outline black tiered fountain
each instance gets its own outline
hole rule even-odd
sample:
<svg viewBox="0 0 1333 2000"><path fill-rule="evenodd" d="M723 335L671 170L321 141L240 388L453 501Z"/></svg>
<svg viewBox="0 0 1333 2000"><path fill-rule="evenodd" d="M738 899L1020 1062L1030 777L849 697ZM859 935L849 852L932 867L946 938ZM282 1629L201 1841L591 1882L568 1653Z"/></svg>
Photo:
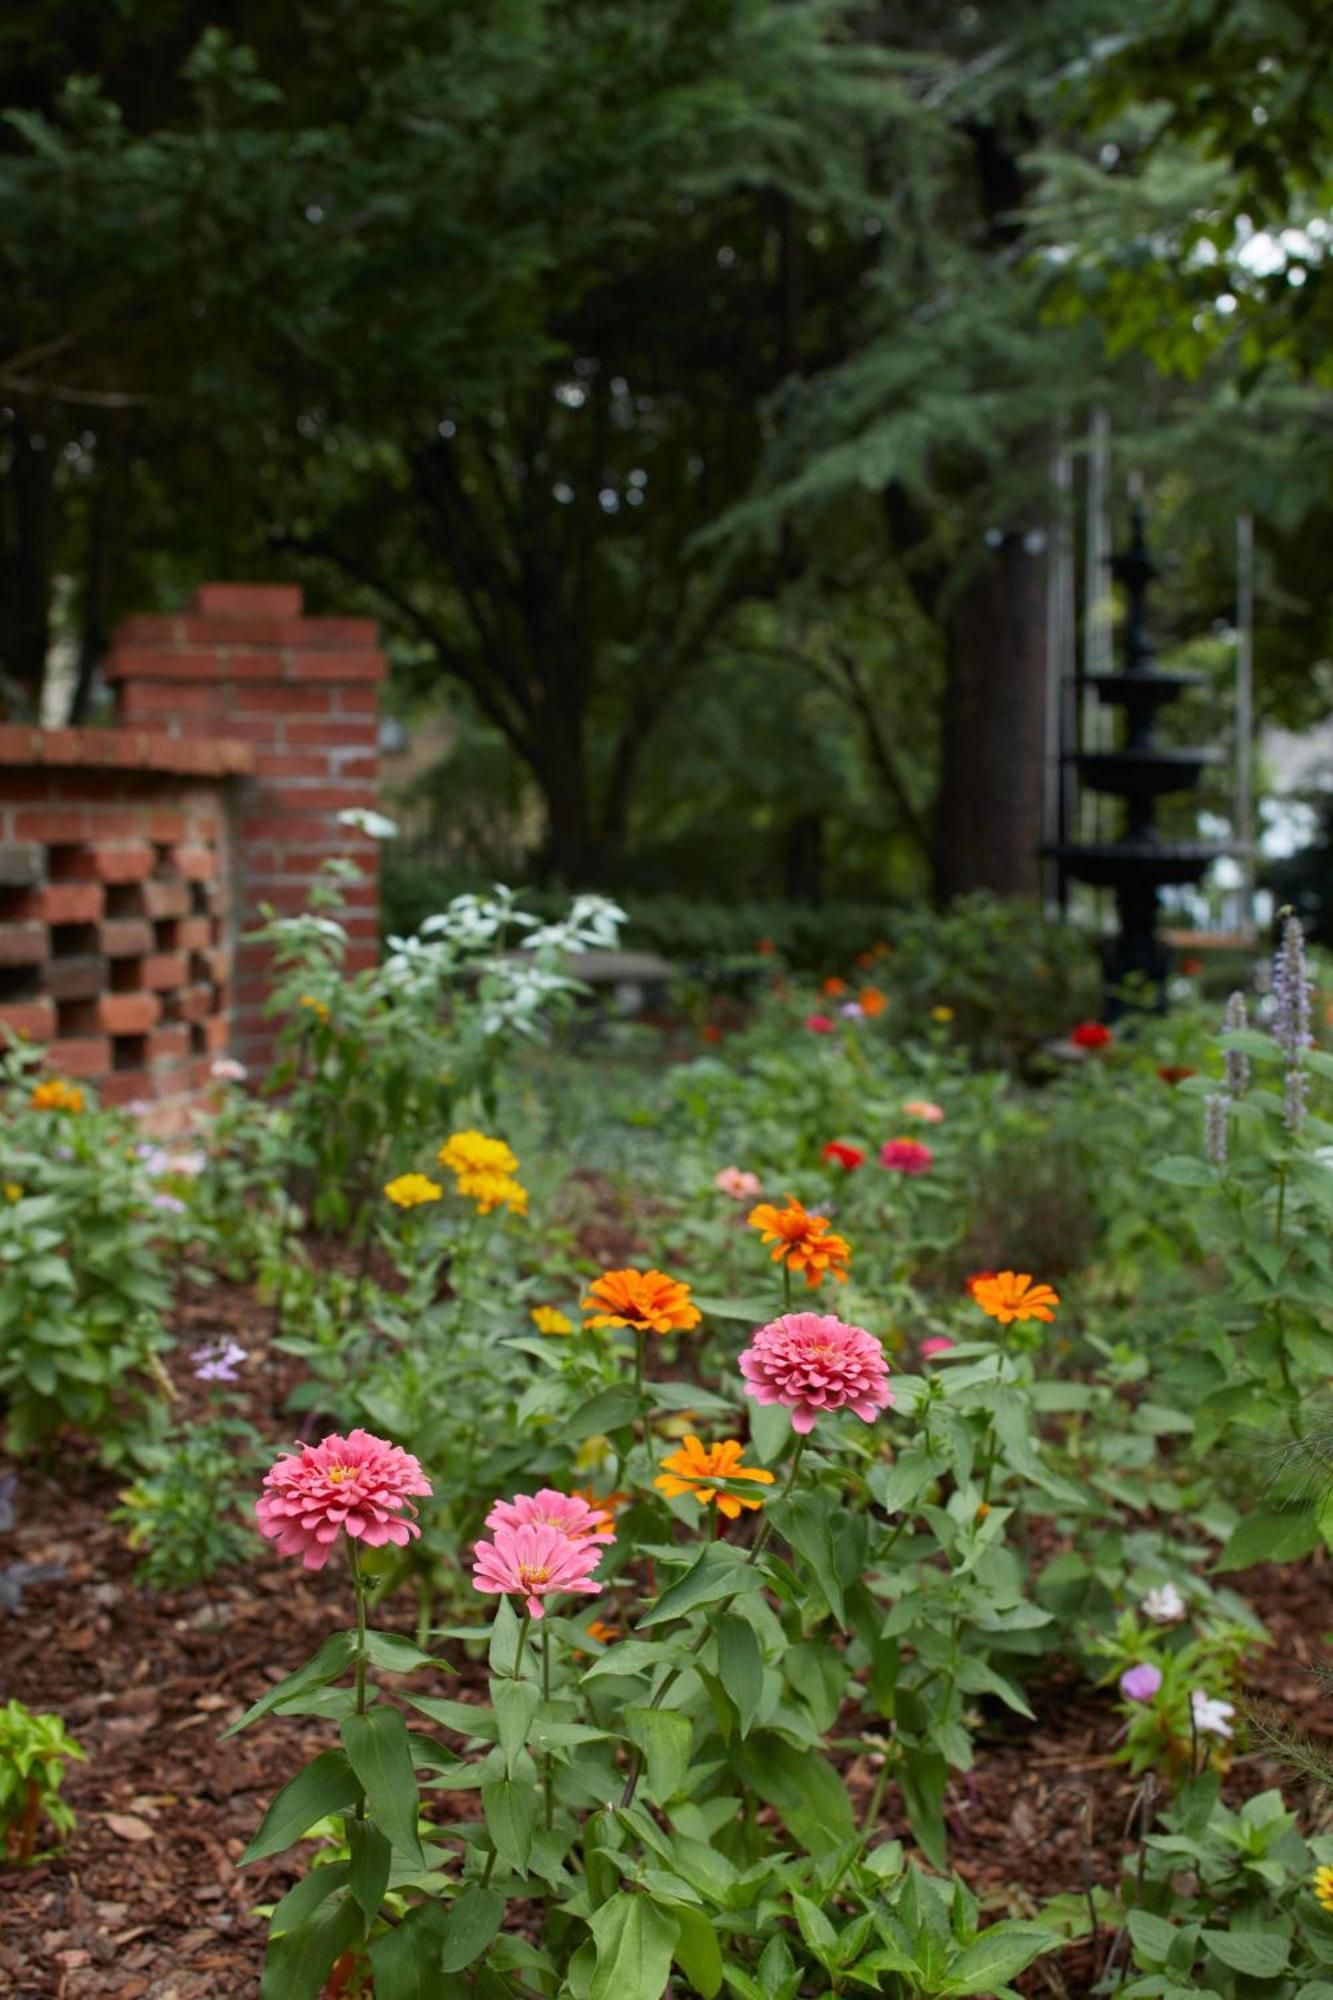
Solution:
<svg viewBox="0 0 1333 2000"><path fill-rule="evenodd" d="M1083 783L1095 791L1125 800L1123 829L1118 839L1096 842L1061 841L1052 851L1063 873L1092 885L1115 889L1119 921L1118 935L1103 944L1103 962L1108 1014L1113 1018L1129 1004L1165 1006L1169 954L1157 935L1158 891L1166 885L1197 883L1226 847L1202 841L1162 840L1153 824L1157 798L1195 788L1207 766L1221 762L1220 750L1160 748L1153 741L1157 710L1206 677L1158 671L1146 625L1146 589L1157 572L1147 552L1142 508L1134 508L1129 548L1112 558L1112 572L1126 590L1123 672L1088 677L1082 684L1093 689L1100 700L1122 708L1125 720L1122 746L1114 750L1069 752ZM1141 1001L1126 1000L1126 985L1143 990Z"/></svg>

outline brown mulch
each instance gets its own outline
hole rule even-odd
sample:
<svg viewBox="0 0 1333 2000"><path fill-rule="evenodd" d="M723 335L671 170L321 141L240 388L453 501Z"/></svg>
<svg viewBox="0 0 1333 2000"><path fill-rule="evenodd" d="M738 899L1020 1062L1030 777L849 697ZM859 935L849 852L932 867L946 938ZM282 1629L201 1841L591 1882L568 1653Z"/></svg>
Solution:
<svg viewBox="0 0 1333 2000"><path fill-rule="evenodd" d="M59 1713L88 1756L70 1769L65 1791L79 1818L74 1836L54 1859L0 1876L0 1994L7 2000L247 2000L257 1992L265 1924L251 1912L283 1891L293 1872L281 1858L242 1873L235 1866L271 1794L330 1734L312 1718L269 1720L224 1743L220 1732L243 1708L347 1622L345 1579L337 1569L318 1576L266 1560L174 1597L155 1598L136 1585L121 1527L107 1523L117 1482L86 1459L65 1460L57 1472L19 1468L14 1531L0 1540L0 1561L61 1564L64 1581L30 1586L20 1618L0 1616L0 1697ZM999 1713L988 1717L973 1773L954 1777L946 1804L953 1863L992 1914L1030 1914L1046 1896L1117 1883L1139 1788L1110 1754L1116 1719L1110 1703L1056 1665L1029 1689L1036 1723ZM1256 1670L1262 1693L1317 1734L1333 1735L1310 1670L1333 1629L1333 1564L1316 1558L1298 1566L1262 1566L1231 1582L1254 1604L1275 1638ZM180 1331L190 1342L225 1331L261 1348L266 1316L240 1288L221 1286L183 1300ZM1092 1953L1079 1945L1023 1975L1026 1993L1079 1996L1092 1986ZM1274 1783L1299 1791L1266 1756L1240 1757L1227 1780L1234 1800ZM257 1362L253 1418L276 1436L290 1427L267 1416L278 1382ZM848 1761L847 1780L859 1800L874 1784L869 1754ZM883 1835L911 1837L892 1787L883 1802ZM409 1630L412 1605L405 1599L376 1613L378 1625Z"/></svg>

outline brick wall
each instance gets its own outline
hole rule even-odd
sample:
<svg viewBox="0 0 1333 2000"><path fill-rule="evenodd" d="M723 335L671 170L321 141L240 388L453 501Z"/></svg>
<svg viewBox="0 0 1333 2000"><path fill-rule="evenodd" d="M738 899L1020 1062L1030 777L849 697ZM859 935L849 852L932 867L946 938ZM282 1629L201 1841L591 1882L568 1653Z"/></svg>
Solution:
<svg viewBox="0 0 1333 2000"><path fill-rule="evenodd" d="M80 729L46 731L0 727L0 1026L50 1046L51 1067L66 1076L90 1079L113 1105L141 1100L152 1107L150 1127L166 1134L183 1128L207 1084L212 1061L229 1045L234 923L228 887L235 874L228 792L251 766L253 751L241 740L174 741L159 732Z"/></svg>
<svg viewBox="0 0 1333 2000"><path fill-rule="evenodd" d="M203 585L187 613L132 617L120 626L105 671L117 690L119 720L133 729L160 731L179 743L228 737L251 747L251 774L238 786L234 812L236 949L233 1000L233 1049L249 1065L263 1064L272 1053L273 1032L261 1014L269 969L262 949L239 941L267 904L283 915L301 911L323 860L336 853L351 853L367 878L349 893L349 971L374 963L377 946L377 850L374 841L337 824L340 810L375 805L378 774L378 684L385 670L373 620L303 617L301 590L286 585Z"/></svg>

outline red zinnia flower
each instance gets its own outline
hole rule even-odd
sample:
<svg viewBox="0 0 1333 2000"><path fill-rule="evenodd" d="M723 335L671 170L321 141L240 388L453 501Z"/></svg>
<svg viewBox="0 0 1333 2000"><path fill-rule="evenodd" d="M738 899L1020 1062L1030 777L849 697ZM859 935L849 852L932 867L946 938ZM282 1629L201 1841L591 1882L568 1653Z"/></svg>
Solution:
<svg viewBox="0 0 1333 2000"><path fill-rule="evenodd" d="M1074 1046L1089 1051L1101 1049L1110 1044L1113 1038L1111 1030L1099 1022L1089 1020L1077 1024L1071 1032L1069 1039Z"/></svg>
<svg viewBox="0 0 1333 2000"><path fill-rule="evenodd" d="M897 1138L885 1142L880 1153L881 1164L886 1168L913 1176L925 1174L931 1167L934 1156L931 1147L910 1138Z"/></svg>
<svg viewBox="0 0 1333 2000"><path fill-rule="evenodd" d="M822 1149L822 1156L826 1161L838 1165L848 1172L855 1170L864 1164L865 1156L864 1152L856 1146L837 1141L830 1141Z"/></svg>
<svg viewBox="0 0 1333 2000"><path fill-rule="evenodd" d="M806 1017L804 1025L811 1032L823 1035L836 1033L836 1025L833 1020L826 1016L818 1013L813 1013Z"/></svg>

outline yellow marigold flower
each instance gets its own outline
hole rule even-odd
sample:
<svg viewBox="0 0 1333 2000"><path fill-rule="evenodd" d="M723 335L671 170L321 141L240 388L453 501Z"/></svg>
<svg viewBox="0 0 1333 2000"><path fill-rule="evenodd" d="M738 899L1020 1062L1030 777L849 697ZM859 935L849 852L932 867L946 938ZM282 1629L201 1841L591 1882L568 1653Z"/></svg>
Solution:
<svg viewBox="0 0 1333 2000"><path fill-rule="evenodd" d="M1051 1322L1054 1317L1053 1308L1060 1303L1059 1296L1051 1286L1033 1281L1031 1275L1007 1270L975 1277L970 1286L972 1297L985 1313L1005 1325L1035 1319Z"/></svg>
<svg viewBox="0 0 1333 2000"><path fill-rule="evenodd" d="M1333 1912L1333 1866L1323 1865L1316 1869L1311 1882L1311 1887L1314 1897L1324 1909Z"/></svg>
<svg viewBox="0 0 1333 2000"><path fill-rule="evenodd" d="M701 1310L690 1302L690 1286L654 1269L646 1271L626 1268L606 1271L594 1282L582 1304L588 1327L612 1326L664 1333L672 1329L691 1330L701 1322Z"/></svg>
<svg viewBox="0 0 1333 2000"><path fill-rule="evenodd" d="M767 1485L774 1482L774 1474L762 1468L745 1467L741 1462L743 1447L738 1440L727 1440L705 1447L696 1435L687 1436L681 1449L662 1458L663 1472L652 1482L670 1498L689 1493L703 1506L715 1502L721 1514L731 1520L737 1519L743 1510L755 1510L764 1503L758 1498L751 1499L718 1490L709 1480L749 1480Z"/></svg>
<svg viewBox="0 0 1333 2000"><path fill-rule="evenodd" d="M438 1151L439 1163L454 1173L458 1193L476 1202L479 1213L483 1216L502 1204L515 1214L527 1214L529 1195L516 1178L519 1163L511 1148L503 1141L474 1130L453 1133Z"/></svg>
<svg viewBox="0 0 1333 2000"><path fill-rule="evenodd" d="M780 1209L769 1203L759 1204L747 1218L749 1225L761 1231L761 1242L775 1244L770 1258L797 1273L803 1273L808 1287L817 1288L828 1274L841 1283L846 1281L851 1246L843 1237L831 1231L828 1218L808 1213L800 1202L789 1194L786 1206Z"/></svg>
<svg viewBox="0 0 1333 2000"><path fill-rule="evenodd" d="M388 1199L404 1210L439 1200L443 1193L442 1187L421 1173L411 1172L399 1176L387 1183L383 1190Z"/></svg>
<svg viewBox="0 0 1333 2000"><path fill-rule="evenodd" d="M931 1009L931 1016L934 1021L941 1024L947 1024L955 1018L955 1011L952 1007L945 1005L937 1005Z"/></svg>
<svg viewBox="0 0 1333 2000"><path fill-rule="evenodd" d="M561 1311L551 1306L540 1305L531 1309L530 1316L539 1331L545 1335L568 1335L574 1331L574 1323Z"/></svg>
<svg viewBox="0 0 1333 2000"><path fill-rule="evenodd" d="M327 1021L330 1016L330 1008L327 1002L310 995L302 995L298 1002L300 1006L309 1010L321 1021Z"/></svg>
<svg viewBox="0 0 1333 2000"><path fill-rule="evenodd" d="M57 1078L43 1081L34 1085L30 1097L30 1106L35 1110L61 1110L79 1114L84 1108L84 1098L81 1089Z"/></svg>
<svg viewBox="0 0 1333 2000"><path fill-rule="evenodd" d="M888 997L880 988L868 984L857 993L857 1000L866 1018L876 1018L885 1011L888 1005Z"/></svg>
<svg viewBox="0 0 1333 2000"><path fill-rule="evenodd" d="M12 1181L4 1183L3 1190L4 1197L7 1202L16 1203L23 1198L24 1190L21 1184Z"/></svg>

